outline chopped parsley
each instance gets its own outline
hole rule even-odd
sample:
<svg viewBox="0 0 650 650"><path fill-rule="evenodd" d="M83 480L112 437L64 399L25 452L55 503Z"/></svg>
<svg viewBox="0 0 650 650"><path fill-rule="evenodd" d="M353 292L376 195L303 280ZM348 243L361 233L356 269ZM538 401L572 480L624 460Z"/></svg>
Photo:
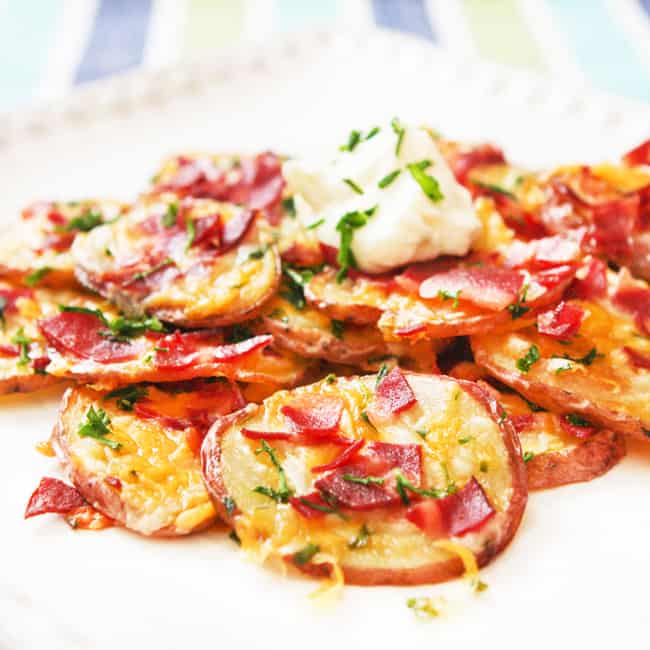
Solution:
<svg viewBox="0 0 650 650"><path fill-rule="evenodd" d="M303 549L294 553L293 556L293 562L298 565L302 566L310 562L313 557L320 551L320 547L317 545L311 543L306 545Z"/></svg>
<svg viewBox="0 0 650 650"><path fill-rule="evenodd" d="M416 429L415 431L417 435L419 435L422 439L426 439L428 432L424 429Z"/></svg>
<svg viewBox="0 0 650 650"><path fill-rule="evenodd" d="M272 464L278 472L279 476L279 487L277 490L264 486L256 486L253 491L268 497L279 503L287 503L293 494L293 490L289 487L284 469L278 460L274 449L262 438L260 448L255 451L255 454L266 453L269 457Z"/></svg>
<svg viewBox="0 0 650 650"><path fill-rule="evenodd" d="M522 288L521 292L517 298L516 302L506 307L511 314L512 320L516 320L528 312L531 309L522 305L526 302L527 293L528 289L528 284L525 284Z"/></svg>
<svg viewBox="0 0 650 650"><path fill-rule="evenodd" d="M341 519L346 520L349 518L344 514L332 503L323 495L323 498L327 501L329 505L324 505L310 500L304 497L299 497L299 501L304 505L315 510L328 514L334 514L340 517Z"/></svg>
<svg viewBox="0 0 650 650"><path fill-rule="evenodd" d="M388 367L386 363L383 363L378 372L376 377L375 388L376 389L383 380L388 373Z"/></svg>
<svg viewBox="0 0 650 650"><path fill-rule="evenodd" d="M30 287L33 287L40 283L43 278L52 271L51 267L46 266L35 270L31 273L25 277L25 284Z"/></svg>
<svg viewBox="0 0 650 650"><path fill-rule="evenodd" d="M516 366L521 372L526 373L529 371L532 365L540 360L540 356L538 347L536 345L532 345L527 352L522 358L517 359Z"/></svg>
<svg viewBox="0 0 650 650"><path fill-rule="evenodd" d="M178 208L178 204L175 202L171 202L173 203L168 204L167 209L165 213L162 217L162 223L165 228L170 228L176 225L177 220Z"/></svg>
<svg viewBox="0 0 650 650"><path fill-rule="evenodd" d="M427 174L425 170L430 165L430 161L425 161L427 160L416 163L407 164L407 168L416 182L418 183L425 194L432 202L438 202L445 198L442 193L438 182L434 177Z"/></svg>
<svg viewBox="0 0 650 650"><path fill-rule="evenodd" d="M225 509L228 515L231 516L235 510L236 509L236 505L235 500L228 496L225 496L222 502Z"/></svg>
<svg viewBox="0 0 650 650"><path fill-rule="evenodd" d="M590 366L596 358L605 356L603 354L598 352L596 347L594 347L589 350L589 352L582 357L573 357L567 354L561 355L553 355L554 358L561 358L588 366Z"/></svg>
<svg viewBox="0 0 650 650"><path fill-rule="evenodd" d="M115 389L104 396L103 401L115 399L117 407L122 410L130 412L133 411L135 402L148 396L148 391L147 387L138 385L131 385L121 388Z"/></svg>
<svg viewBox="0 0 650 650"><path fill-rule="evenodd" d="M103 218L102 214L98 212L93 212L90 208L81 215L72 219L62 228L67 231L78 231L87 232L99 225L103 223Z"/></svg>
<svg viewBox="0 0 650 650"><path fill-rule="evenodd" d="M75 306L58 305L61 312L67 312L82 313L92 315L98 318L108 329L99 331L99 335L107 337L119 342L127 342L130 338L142 335L146 330L160 332L166 331L163 325L156 317L146 317L140 320L134 319L130 319L120 316L110 321L106 317L101 310Z"/></svg>
<svg viewBox="0 0 650 650"><path fill-rule="evenodd" d="M352 152L357 145L361 140L362 135L360 131L356 130L352 130L348 137L347 143L339 147L339 151L345 151Z"/></svg>
<svg viewBox="0 0 650 650"><path fill-rule="evenodd" d="M187 241L185 248L185 252L189 250L193 244L196 236L196 227L195 223L192 219L188 219L186 223Z"/></svg>
<svg viewBox="0 0 650 650"><path fill-rule="evenodd" d="M527 451L523 453L523 459L524 463L528 463L529 462L533 459L535 455L533 452Z"/></svg>
<svg viewBox="0 0 650 650"><path fill-rule="evenodd" d="M303 287L312 279L314 275L322 270L322 266L318 266L299 269L292 266L286 263L282 263L282 270L284 281L283 289L280 292L280 296L292 304L296 309L301 310L306 306Z"/></svg>
<svg viewBox="0 0 650 650"><path fill-rule="evenodd" d="M292 218L295 218L296 214L295 202L293 195L282 200L282 207L285 213Z"/></svg>
<svg viewBox="0 0 650 650"><path fill-rule="evenodd" d="M284 325L288 324L289 320L287 315L285 311L281 308L274 308L268 315L268 317L274 320L280 320Z"/></svg>
<svg viewBox="0 0 650 650"><path fill-rule="evenodd" d="M370 540L371 532L368 528L366 524L364 523L356 537L352 541L348 543L348 548L352 550L363 548L367 546Z"/></svg>
<svg viewBox="0 0 650 650"><path fill-rule="evenodd" d="M472 183L480 188L496 193L506 196L511 199L516 200L518 199L513 193L506 189L498 185L470 179Z"/></svg>
<svg viewBox="0 0 650 650"><path fill-rule="evenodd" d="M327 384L331 384L336 382L336 375L332 373L329 373L325 378L325 380Z"/></svg>
<svg viewBox="0 0 650 650"><path fill-rule="evenodd" d="M322 225L325 221L325 220L326 219L322 218L306 226L306 229L309 230L315 229Z"/></svg>
<svg viewBox="0 0 650 650"><path fill-rule="evenodd" d="M420 495L435 498L440 498L450 493L449 488L446 490L439 490L434 488L430 489L426 489L418 488L411 483L400 471L395 472L396 484L396 489L404 505L410 505L411 501L407 493L407 491Z"/></svg>
<svg viewBox="0 0 650 650"><path fill-rule="evenodd" d="M255 249L250 253L249 254L247 260L258 260L263 258L268 250L268 247L262 247L260 248Z"/></svg>
<svg viewBox="0 0 650 650"><path fill-rule="evenodd" d="M531 401L522 396L520 396L522 400L526 403L529 409L533 412L542 412L546 410L543 408Z"/></svg>
<svg viewBox="0 0 650 650"><path fill-rule="evenodd" d="M435 607L431 598L427 597L421 597L417 598L413 597L407 599L406 604L409 609L413 610L417 617L422 618L436 618L440 616L440 611Z"/></svg>
<svg viewBox="0 0 650 650"><path fill-rule="evenodd" d="M398 118L394 117L391 122L391 126L394 132L397 136L397 140L395 150L395 155L399 156L405 132L405 128L401 124Z"/></svg>
<svg viewBox="0 0 650 650"><path fill-rule="evenodd" d="M379 133L381 129L377 126L374 126L369 132L366 136L365 139L367 141L369 140Z"/></svg>
<svg viewBox="0 0 650 650"><path fill-rule="evenodd" d="M567 414L565 417L568 422L572 425L580 427L592 427L591 423L586 420L580 416L576 414Z"/></svg>
<svg viewBox="0 0 650 650"><path fill-rule="evenodd" d="M442 289L438 291L438 296L441 301L452 300L453 298L453 308L457 309L459 305L459 300L461 289L456 290L455 292L450 292Z"/></svg>
<svg viewBox="0 0 650 650"><path fill-rule="evenodd" d="M364 477L360 477L345 473L342 477L345 481L366 486L371 485L378 485L380 486L384 484L386 478L380 477L368 476Z"/></svg>
<svg viewBox="0 0 650 650"><path fill-rule="evenodd" d="M111 432L110 427L111 420L104 410L100 408L96 410L91 405L86 414L86 421L82 424L78 430L78 435L82 437L90 437L107 446L115 450L119 449L121 445L118 441L112 440L106 437Z"/></svg>
<svg viewBox="0 0 650 650"><path fill-rule="evenodd" d="M465 436L467 437L458 438L457 443L458 441L458 444L462 445L466 444L472 440L472 437L470 436Z"/></svg>
<svg viewBox="0 0 650 650"><path fill-rule="evenodd" d="M253 331L245 325L239 324L234 324L230 329L226 337L226 343L238 343L249 339L253 337L254 335Z"/></svg>
<svg viewBox="0 0 650 650"><path fill-rule="evenodd" d="M337 224L336 229L340 234L340 245L337 258L340 268L336 276L337 283L341 283L346 278L350 268L358 268L357 262L351 247L354 231L366 225L370 217L375 213L376 206L365 211L355 211L346 213Z"/></svg>
<svg viewBox="0 0 650 650"><path fill-rule="evenodd" d="M344 335L345 325L344 327L344 322L340 320L332 319L331 324L331 329L332 333L337 339L342 340Z"/></svg>
<svg viewBox="0 0 650 650"><path fill-rule="evenodd" d="M17 364L19 366L23 366L28 364L30 360L29 357L29 348L32 341L31 339L25 336L22 326L14 335L11 339L11 343L19 346L20 354Z"/></svg>
<svg viewBox="0 0 650 650"><path fill-rule="evenodd" d="M397 169L383 177L378 183L378 188L383 189L392 183L401 173L402 169Z"/></svg>
<svg viewBox="0 0 650 650"><path fill-rule="evenodd" d="M354 181L353 180L348 178L344 178L343 181L345 183L356 193L359 194L364 194L364 192L362 188Z"/></svg>
<svg viewBox="0 0 650 650"><path fill-rule="evenodd" d="M228 536L230 539L238 545L241 545L241 540L234 529L232 530L231 530Z"/></svg>

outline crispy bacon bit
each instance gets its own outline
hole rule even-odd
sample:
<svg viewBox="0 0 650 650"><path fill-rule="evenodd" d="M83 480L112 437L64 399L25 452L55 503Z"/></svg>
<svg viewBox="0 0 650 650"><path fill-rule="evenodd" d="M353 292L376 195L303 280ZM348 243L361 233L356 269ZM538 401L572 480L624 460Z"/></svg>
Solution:
<svg viewBox="0 0 650 650"><path fill-rule="evenodd" d="M5 302L3 313L6 315L17 311L17 307L16 303L19 298L24 298L33 299L34 295L33 291L31 289L13 288L8 288L2 287L0 290L0 296Z"/></svg>
<svg viewBox="0 0 650 650"><path fill-rule="evenodd" d="M47 477L43 477L38 486L31 496L27 505L24 516L24 519L47 513L51 513L66 514L75 509L86 505L86 501L75 488L58 479Z"/></svg>
<svg viewBox="0 0 650 650"><path fill-rule="evenodd" d="M224 345L220 346L214 350L214 359L220 362L233 361L241 358L255 351L266 347L271 343L273 339L272 335L259 335L237 343Z"/></svg>
<svg viewBox="0 0 650 650"><path fill-rule="evenodd" d="M520 271L488 265L470 267L459 267L430 277L421 284L419 294L423 299L437 299L443 291L447 295L458 295L461 300L469 301L478 306L495 311L501 311L516 300L524 281L524 277Z"/></svg>
<svg viewBox="0 0 650 650"><path fill-rule="evenodd" d="M44 373L51 360L48 356L43 356L31 359L31 365L34 371L40 373Z"/></svg>
<svg viewBox="0 0 650 650"><path fill-rule="evenodd" d="M650 289L638 286L620 286L612 298L613 304L617 307L633 316L637 327L643 334L650 336Z"/></svg>
<svg viewBox="0 0 650 650"><path fill-rule="evenodd" d="M61 213L54 209L48 211L47 216L48 221L58 226L64 226L67 222L66 218Z"/></svg>
<svg viewBox="0 0 650 650"><path fill-rule="evenodd" d="M382 380L379 384L376 391L376 404L378 411L382 414L397 414L410 408L418 401L405 377L399 367L394 367Z"/></svg>
<svg viewBox="0 0 650 650"><path fill-rule="evenodd" d="M281 411L288 419L293 430L298 433L315 436L328 435L338 431L343 411L343 401L338 396L318 395L314 395L295 400L289 404L282 406Z"/></svg>
<svg viewBox="0 0 650 650"><path fill-rule="evenodd" d="M421 446L414 444L395 444L375 441L367 442L363 452L356 454L353 461L339 467L315 482L315 488L332 497L342 506L355 510L366 510L400 503L401 499L395 488L391 470L399 469L403 476L418 488L421 481L422 463ZM384 480L379 485L376 481L365 484L349 480L350 476L361 480L368 476Z"/></svg>
<svg viewBox="0 0 650 650"><path fill-rule="evenodd" d="M510 421L518 434L531 428L534 422L534 414L525 414L510 416Z"/></svg>
<svg viewBox="0 0 650 650"><path fill-rule="evenodd" d="M113 476L107 476L104 478L104 482L108 485L118 490L122 490L122 484L121 480L117 477Z"/></svg>
<svg viewBox="0 0 650 650"><path fill-rule="evenodd" d="M144 347L141 341L116 341L107 336L101 335L106 329L100 318L92 314L73 312L64 312L39 321L39 328L49 344L62 354L69 354L78 358L89 359L101 363L111 363L131 360L135 358L143 351Z"/></svg>
<svg viewBox="0 0 650 650"><path fill-rule="evenodd" d="M570 416L562 416L559 420L561 428L566 432L574 436L579 439L586 439L593 435L596 431L595 427L588 425L573 424L570 420Z"/></svg>
<svg viewBox="0 0 650 650"><path fill-rule="evenodd" d="M245 235L251 226L254 220L254 212L250 210L238 212L233 218L226 222L223 231L223 245L224 249L229 249L238 244Z"/></svg>
<svg viewBox="0 0 650 650"><path fill-rule="evenodd" d="M568 296L574 298L588 300L602 298L606 296L607 292L607 265L600 259L593 257L580 269L579 269L573 282L568 291Z"/></svg>
<svg viewBox="0 0 650 650"><path fill-rule="evenodd" d="M291 497L289 501L290 505L300 514L307 519L321 518L328 514L326 510L333 508L323 498L320 492L316 491L299 497Z"/></svg>
<svg viewBox="0 0 650 650"><path fill-rule="evenodd" d="M627 165L632 166L650 165L650 138L624 155L623 160Z"/></svg>
<svg viewBox="0 0 650 650"><path fill-rule="evenodd" d="M0 357L18 357L20 354L20 350L19 346L10 344L0 344Z"/></svg>
<svg viewBox="0 0 650 650"><path fill-rule="evenodd" d="M488 143L478 145L466 151L451 151L448 157L448 162L454 174L459 182L465 184L471 171L475 168L481 166L495 164L505 164L506 160L502 150Z"/></svg>
<svg viewBox="0 0 650 650"><path fill-rule="evenodd" d="M181 369L188 367L193 364L198 355L197 337L191 333L187 334L176 331L170 334L157 339L155 362L156 367L161 370Z"/></svg>
<svg viewBox="0 0 650 650"><path fill-rule="evenodd" d="M405 327L396 329L395 332L396 336L403 338L407 338L419 334L427 330L426 324L422 323L418 323Z"/></svg>
<svg viewBox="0 0 650 650"><path fill-rule="evenodd" d="M538 332L557 339L566 340L577 334L585 314L584 310L573 304L562 301L555 307L539 314L537 318Z"/></svg>
<svg viewBox="0 0 650 650"><path fill-rule="evenodd" d="M563 265L538 271L532 274L532 278L535 282L548 290L554 289L563 284L567 284L572 280L575 275L576 269L576 265Z"/></svg>
<svg viewBox="0 0 650 650"><path fill-rule="evenodd" d="M361 438L350 445L338 456L334 460L329 463L317 466L311 468L312 473L320 473L333 470L348 464L363 447L365 444L365 439Z"/></svg>
<svg viewBox="0 0 650 650"><path fill-rule="evenodd" d="M89 505L85 505L71 511L65 515L65 520L71 528L76 529L99 530L113 526L115 522L113 520Z"/></svg>
<svg viewBox="0 0 650 650"><path fill-rule="evenodd" d="M626 346L622 348L631 363L636 367L642 369L646 369L650 370L650 357L632 348Z"/></svg>
<svg viewBox="0 0 650 650"><path fill-rule="evenodd" d="M432 537L452 536L460 536L478 529L490 519L496 512L490 503L483 489L473 476L464 487L455 493L436 500L428 499L414 505L406 512L406 518Z"/></svg>
<svg viewBox="0 0 650 650"><path fill-rule="evenodd" d="M220 247L222 238L222 229L221 218L219 214L212 214L194 220L195 235L192 244L193 247L208 243L218 248Z"/></svg>
<svg viewBox="0 0 650 650"><path fill-rule="evenodd" d="M289 441L294 440L298 437L293 433L289 432L275 431L272 432L268 431L255 430L247 428L241 428L241 434L245 437L252 440L263 440L261 439L272 441Z"/></svg>

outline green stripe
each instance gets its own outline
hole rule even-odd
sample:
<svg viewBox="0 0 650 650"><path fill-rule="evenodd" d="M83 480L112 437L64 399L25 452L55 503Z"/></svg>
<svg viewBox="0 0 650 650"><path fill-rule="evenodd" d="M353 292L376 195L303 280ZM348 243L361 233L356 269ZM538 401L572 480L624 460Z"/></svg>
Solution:
<svg viewBox="0 0 650 650"><path fill-rule="evenodd" d="M244 29L244 0L186 0L186 22L183 47L183 53L191 55L216 49L240 39Z"/></svg>
<svg viewBox="0 0 650 650"><path fill-rule="evenodd" d="M282 30L290 30L302 28L315 23L332 22L337 18L339 10L339 4L338 0L275 0L276 12L276 16L278 27ZM358 2L360 0L346 0Z"/></svg>
<svg viewBox="0 0 650 650"><path fill-rule="evenodd" d="M5 0L4 12L0 2L0 109L9 109L33 99L45 70L49 50L53 44L62 3L58 0L44 0L35 7L34 3L23 0Z"/></svg>
<svg viewBox="0 0 650 650"><path fill-rule="evenodd" d="M485 58L495 62L538 70L546 69L545 60L529 29L517 0L461 0L466 18L478 51Z"/></svg>

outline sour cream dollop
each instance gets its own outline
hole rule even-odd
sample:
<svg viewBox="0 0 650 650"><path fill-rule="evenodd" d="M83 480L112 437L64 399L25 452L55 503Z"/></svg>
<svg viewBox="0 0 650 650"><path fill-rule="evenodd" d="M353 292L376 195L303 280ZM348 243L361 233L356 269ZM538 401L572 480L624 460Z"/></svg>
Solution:
<svg viewBox="0 0 650 650"><path fill-rule="evenodd" d="M424 128L394 124L381 127L379 132L368 139L362 135L352 149L338 152L332 161L293 159L284 163L283 172L294 198L297 216L306 227L311 226L322 243L339 248L342 240L337 225L343 216L352 212L372 212L365 225L354 230L351 248L360 270L370 273L381 273L406 264L433 259L441 255L465 255L481 231L481 223L475 212L469 192L457 182L430 133ZM422 171L436 181L442 198L431 198L408 165L417 164Z"/></svg>

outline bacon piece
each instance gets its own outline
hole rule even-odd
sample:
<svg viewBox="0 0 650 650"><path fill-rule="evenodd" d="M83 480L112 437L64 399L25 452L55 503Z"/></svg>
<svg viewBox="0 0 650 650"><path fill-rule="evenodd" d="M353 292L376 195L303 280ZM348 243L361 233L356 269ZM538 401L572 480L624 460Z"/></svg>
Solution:
<svg viewBox="0 0 650 650"><path fill-rule="evenodd" d="M59 212L55 210L50 210L47 214L47 219L55 225L60 226L66 225L67 221L64 215Z"/></svg>
<svg viewBox="0 0 650 650"><path fill-rule="evenodd" d="M340 420L343 412L343 402L339 397L324 395L314 395L295 400L290 404L282 406L281 411L289 420L292 428L295 432L318 437L334 433L339 429Z"/></svg>
<svg viewBox="0 0 650 650"><path fill-rule="evenodd" d="M416 487L420 486L422 467L421 445L412 444L395 444L375 441L367 442L363 453L357 454L352 462L340 466L315 482L315 488L332 497L342 506L355 510L366 510L400 503L401 499L393 485L391 470L397 469ZM360 478L371 476L384 479L383 485L372 483L365 485L344 479L348 475Z"/></svg>
<svg viewBox="0 0 650 650"><path fill-rule="evenodd" d="M632 348L626 346L622 348L631 363L636 367L642 369L650 369L650 357Z"/></svg>
<svg viewBox="0 0 650 650"><path fill-rule="evenodd" d="M406 410L413 406L417 401L416 397L404 375L399 367L395 367L385 376L379 384L376 390L376 408L381 415L396 414Z"/></svg>
<svg viewBox="0 0 650 650"><path fill-rule="evenodd" d="M446 272L453 269L455 261L451 258L441 258L433 261L418 263L407 266L399 275L395 276L394 280L397 286L409 293L417 293L422 283L429 278L439 273Z"/></svg>
<svg viewBox="0 0 650 650"><path fill-rule="evenodd" d="M141 341L117 341L111 340L110 336L102 336L99 332L105 332L106 328L100 318L92 314L73 312L64 312L39 321L39 328L48 343L59 352L63 354L69 354L81 359L90 359L99 363L115 363L134 359L143 351L144 347Z"/></svg>
<svg viewBox="0 0 650 650"><path fill-rule="evenodd" d="M650 139L647 140L628 152L623 156L623 160L627 165L632 166L650 165Z"/></svg>
<svg viewBox="0 0 650 650"><path fill-rule="evenodd" d="M427 327L425 323L418 323L403 328L399 328L395 330L395 335L402 338L407 338L426 331Z"/></svg>
<svg viewBox="0 0 650 650"><path fill-rule="evenodd" d="M239 243L246 233L254 221L254 212L250 210L238 212L233 218L226 222L223 232L223 249L230 249Z"/></svg>
<svg viewBox="0 0 650 650"><path fill-rule="evenodd" d="M631 250L631 239L639 216L640 200L639 194L610 201L601 205L593 206L592 211L592 226L589 232L593 248L612 256L626 256Z"/></svg>
<svg viewBox="0 0 650 650"><path fill-rule="evenodd" d="M473 476L464 487L455 493L436 500L428 499L414 505L406 512L406 518L427 533L434 537L451 536L460 536L478 529L492 517L496 512L490 503L481 486Z"/></svg>
<svg viewBox="0 0 650 650"><path fill-rule="evenodd" d="M466 184L469 175L472 170L479 166L495 164L505 164L506 160L502 150L490 144L486 143L475 146L469 150L452 152L448 157L448 162L459 183Z"/></svg>
<svg viewBox="0 0 650 650"><path fill-rule="evenodd" d="M47 477L43 477L38 486L31 496L27 505L24 515L24 519L47 513L51 513L66 514L75 509L86 505L86 501L75 488L58 479Z"/></svg>
<svg viewBox="0 0 650 650"><path fill-rule="evenodd" d="M13 313L17 311L17 307L16 303L19 298L26 298L33 299L34 295L33 291L30 289L14 288L2 287L0 290L0 296L5 302L3 313L8 314Z"/></svg>
<svg viewBox="0 0 650 650"><path fill-rule="evenodd" d="M318 508L318 507L331 509L332 506L324 500L320 492L314 491L314 492L298 497L291 497L289 501L290 505L295 508L297 512L307 519L321 518L328 514L327 512ZM313 507L309 504L313 504L317 507Z"/></svg>
<svg viewBox="0 0 650 650"><path fill-rule="evenodd" d="M510 416L510 421L515 429L517 433L522 432L531 428L534 422L534 414L525 414Z"/></svg>
<svg viewBox="0 0 650 650"><path fill-rule="evenodd" d="M157 368L163 370L180 369L188 367L196 360L198 353L197 337L192 333L183 333L176 331L171 334L162 337L157 340L155 362Z"/></svg>
<svg viewBox="0 0 650 650"><path fill-rule="evenodd" d="M584 310L577 306L562 301L554 308L541 313L537 317L538 332L557 339L565 340L570 338L578 332L585 314Z"/></svg>
<svg viewBox="0 0 650 650"><path fill-rule="evenodd" d="M650 336L650 289L633 285L619 287L612 299L613 304L617 307L633 316L637 327L644 334Z"/></svg>
<svg viewBox="0 0 650 650"><path fill-rule="evenodd" d="M75 238L75 232L65 232L63 233L48 233L46 234L42 243L36 250L36 252L43 252L48 250L52 250L59 253L69 250Z"/></svg>
<svg viewBox="0 0 650 650"><path fill-rule="evenodd" d="M259 349L264 348L270 344L273 339L272 335L258 335L236 343L223 345L214 350L214 360L221 362L232 361L237 360Z"/></svg>
<svg viewBox="0 0 650 650"><path fill-rule="evenodd" d="M115 525L115 521L96 509L90 505L86 504L65 514L65 519L69 526L74 529L101 530Z"/></svg>
<svg viewBox="0 0 650 650"><path fill-rule="evenodd" d="M16 345L8 344L0 344L0 357L18 357L20 354L20 347Z"/></svg>
<svg viewBox="0 0 650 650"><path fill-rule="evenodd" d="M365 444L365 439L361 438L350 445L338 456L334 460L329 463L317 466L311 468L312 473L320 473L333 470L346 465L361 449Z"/></svg>
<svg viewBox="0 0 650 650"><path fill-rule="evenodd" d="M222 229L221 218L219 214L213 214L204 216L194 220L195 233L192 245L193 247L208 243L219 249L222 238Z"/></svg>
<svg viewBox="0 0 650 650"><path fill-rule="evenodd" d="M499 311L504 309L515 301L524 282L524 276L519 272L511 269L488 265L483 266L459 267L430 277L421 284L419 294L422 298L429 299L438 298L440 291L455 295L458 291L461 298L478 306L495 311Z"/></svg>
<svg viewBox="0 0 650 650"><path fill-rule="evenodd" d="M568 290L567 295L572 298L588 300L603 298L607 295L607 265L601 260L593 256L577 273L576 276Z"/></svg>
<svg viewBox="0 0 650 650"><path fill-rule="evenodd" d="M276 431L271 432L267 431L255 430L247 428L241 428L241 434L245 437L252 440L268 440L289 441L296 440L297 436L293 433L290 432Z"/></svg>
<svg viewBox="0 0 650 650"><path fill-rule="evenodd" d="M577 425L573 424L569 421L568 416L562 416L559 420L561 428L568 433L579 439L586 439L593 435L596 431L596 427Z"/></svg>

